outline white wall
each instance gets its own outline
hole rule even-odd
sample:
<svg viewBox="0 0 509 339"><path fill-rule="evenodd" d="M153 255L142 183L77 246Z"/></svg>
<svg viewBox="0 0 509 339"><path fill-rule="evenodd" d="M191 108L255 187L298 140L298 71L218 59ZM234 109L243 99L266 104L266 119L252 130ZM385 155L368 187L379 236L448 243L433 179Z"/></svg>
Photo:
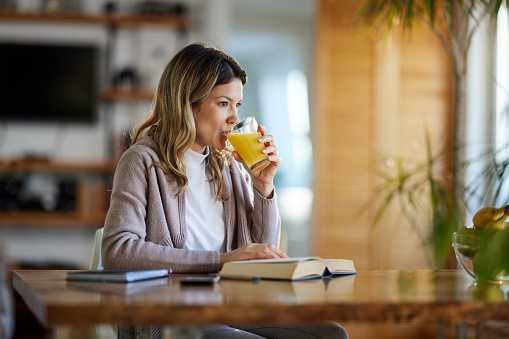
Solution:
<svg viewBox="0 0 509 339"><path fill-rule="evenodd" d="M465 152L466 159L471 162L465 172L465 181L467 186L480 188L475 190L474 195L468 203L469 210L466 216L465 224L471 227L471 221L474 213L482 207L496 203L486 200L490 192L485 192L485 181L479 182L488 160L487 154L493 152L496 146L495 115L495 99L494 94L496 86L494 79L496 78L494 61L496 53L493 22L485 19L474 35L468 56L468 63L466 105L466 129Z"/></svg>
<svg viewBox="0 0 509 339"><path fill-rule="evenodd" d="M91 124L74 124L52 123L43 124L27 123L0 123L0 158L17 158L32 153L48 156L52 159L84 161L101 160L110 156L115 142L123 132L139 122L148 114L150 103L130 102L118 102L113 104L111 112L104 103L100 105L98 122ZM113 59L113 70L132 64L138 69L145 85L154 84L159 73L172 55L189 42L199 41L210 42L220 46L224 44L229 27L229 0L182 0L187 3L191 12L191 28L185 35L179 35L175 30L160 28L119 28ZM28 226L2 226L0 228L0 237L5 239L7 262L21 262L42 263L50 261L87 267L90 260L95 229L77 228ZM30 40L69 43L95 43L104 51L107 41L107 31L105 27L80 24L60 24L2 21L0 25L0 40ZM85 12L101 12L105 0L80 1ZM118 1L120 10L129 10L137 2L133 0ZM35 9L34 0L19 1L20 9ZM106 83L105 65L101 64L102 84Z"/></svg>
<svg viewBox="0 0 509 339"><path fill-rule="evenodd" d="M227 48L237 59L248 74L248 82L244 88L244 99L239 112L240 116L254 115L267 129L269 134L274 135L279 154L282 158L282 163L278 170L275 183L278 194L279 208L283 227L288 238L288 254L292 256L303 256L312 254L311 242L312 232L311 219L313 194L310 180L312 157L310 147L295 147L298 138L291 130L292 114L289 103L287 75L293 70L300 70L305 74L308 84L309 109L313 108L313 58L314 54L315 0L233 0L232 5L232 29L229 36ZM311 145L309 135L305 135L301 140L306 141L307 146ZM310 111L311 120L314 112Z"/></svg>

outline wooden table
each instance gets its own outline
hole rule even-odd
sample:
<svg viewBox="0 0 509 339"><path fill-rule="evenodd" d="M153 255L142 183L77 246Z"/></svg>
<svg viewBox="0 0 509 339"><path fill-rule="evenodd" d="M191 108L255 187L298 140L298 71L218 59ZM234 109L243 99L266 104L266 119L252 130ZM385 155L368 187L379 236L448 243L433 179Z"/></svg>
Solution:
<svg viewBox="0 0 509 339"><path fill-rule="evenodd" d="M48 326L89 326L98 323L189 325L216 323L308 322L323 320L334 320L340 322L386 322L441 323L454 324L468 321L509 320L508 285L490 285L481 290L463 271L451 270L381 271L360 271L357 275L326 279L319 279L296 282L223 280L212 287L184 287L178 284L183 275L172 275L169 279L155 280L128 284L65 282L65 271L15 271L13 279L15 288L41 323Z"/></svg>

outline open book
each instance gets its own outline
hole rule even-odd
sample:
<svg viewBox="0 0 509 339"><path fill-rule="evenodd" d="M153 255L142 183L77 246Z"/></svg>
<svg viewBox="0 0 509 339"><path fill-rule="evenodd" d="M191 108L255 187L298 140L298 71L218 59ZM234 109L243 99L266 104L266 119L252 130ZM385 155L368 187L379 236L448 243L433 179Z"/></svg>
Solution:
<svg viewBox="0 0 509 339"><path fill-rule="evenodd" d="M237 261L225 263L218 275L225 278L248 279L266 279L291 280L291 281L324 277L329 277L333 275L346 274L357 274L352 260L344 259L323 259L319 257L299 257L295 258L268 259L244 261Z"/></svg>

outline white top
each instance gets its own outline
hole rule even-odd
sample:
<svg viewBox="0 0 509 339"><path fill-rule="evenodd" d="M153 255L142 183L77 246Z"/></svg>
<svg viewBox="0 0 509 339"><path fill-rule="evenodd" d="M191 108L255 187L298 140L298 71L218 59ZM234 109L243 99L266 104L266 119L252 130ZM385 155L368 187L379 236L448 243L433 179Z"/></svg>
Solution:
<svg viewBox="0 0 509 339"><path fill-rule="evenodd" d="M224 253L226 249L226 245L225 241L226 235L226 231L223 203L216 199L213 182L210 181L211 176L206 167L206 160L209 154L209 150L207 147L206 154L201 154L189 149L184 155L188 184L185 190L186 198L186 224L188 232L186 242L184 248L190 250L212 250Z"/></svg>

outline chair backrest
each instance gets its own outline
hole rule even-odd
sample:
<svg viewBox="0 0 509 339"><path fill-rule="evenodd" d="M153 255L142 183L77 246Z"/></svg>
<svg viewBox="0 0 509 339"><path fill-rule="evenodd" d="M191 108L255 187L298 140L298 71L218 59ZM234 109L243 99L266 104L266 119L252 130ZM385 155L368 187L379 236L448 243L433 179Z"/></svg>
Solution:
<svg viewBox="0 0 509 339"><path fill-rule="evenodd" d="M92 270L101 270L103 269L101 259L101 245L103 232L103 228L98 228L100 229L96 230L95 237L93 254L89 269Z"/></svg>
<svg viewBox="0 0 509 339"><path fill-rule="evenodd" d="M95 237L93 254L89 269L92 270L101 270L103 269L101 261L101 245L103 232L103 228L98 228L100 229L96 230ZM116 339L119 337L116 325L103 324L95 325L96 329L96 335L98 339Z"/></svg>

